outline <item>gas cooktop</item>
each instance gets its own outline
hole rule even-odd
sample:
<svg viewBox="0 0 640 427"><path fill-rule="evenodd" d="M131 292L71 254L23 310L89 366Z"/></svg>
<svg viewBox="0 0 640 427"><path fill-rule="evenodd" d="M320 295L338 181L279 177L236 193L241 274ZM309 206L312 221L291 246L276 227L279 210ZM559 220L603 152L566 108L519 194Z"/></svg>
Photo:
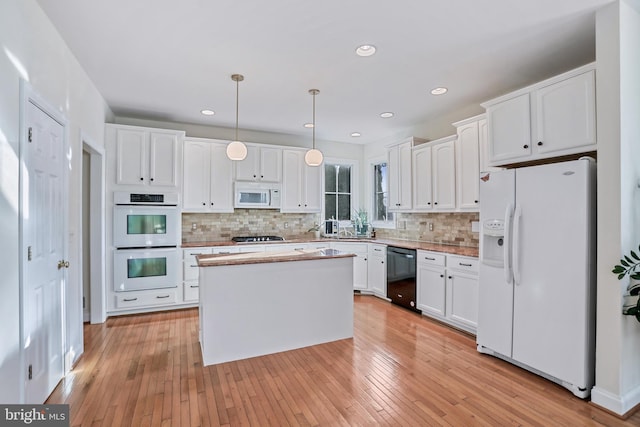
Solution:
<svg viewBox="0 0 640 427"><path fill-rule="evenodd" d="M241 236L233 237L231 240L238 243L245 243L260 242L279 241L283 241L285 238L278 236L264 235L266 236Z"/></svg>

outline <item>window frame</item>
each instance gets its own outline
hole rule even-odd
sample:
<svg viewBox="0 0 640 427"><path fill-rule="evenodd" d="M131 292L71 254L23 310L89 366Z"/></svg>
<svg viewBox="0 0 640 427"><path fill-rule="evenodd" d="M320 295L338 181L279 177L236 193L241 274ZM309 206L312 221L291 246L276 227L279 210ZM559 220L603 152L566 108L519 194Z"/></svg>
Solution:
<svg viewBox="0 0 640 427"><path fill-rule="evenodd" d="M370 158L367 163L368 165L366 177L367 179L365 189L367 196L367 204L369 207L370 212L374 212L375 208L375 193L374 195L375 188L374 184L375 176L375 166L381 163L387 163L387 172L388 170L388 160L387 156L378 156L380 157ZM370 221L372 226L375 228L386 229L396 229L396 223L395 218L396 212L388 212L392 218L385 221ZM389 188L386 189L388 196ZM387 184L389 181L389 177L387 177Z"/></svg>
<svg viewBox="0 0 640 427"><path fill-rule="evenodd" d="M325 218L326 208L326 197L325 166L328 164L336 164L350 166L351 170L350 180L351 196L351 215L353 215L353 211L358 209L360 205L359 200L359 164L358 160L343 158L325 158L322 166L322 192L321 221L325 222L329 218ZM340 226L347 226L351 225L351 220L343 220L339 222Z"/></svg>

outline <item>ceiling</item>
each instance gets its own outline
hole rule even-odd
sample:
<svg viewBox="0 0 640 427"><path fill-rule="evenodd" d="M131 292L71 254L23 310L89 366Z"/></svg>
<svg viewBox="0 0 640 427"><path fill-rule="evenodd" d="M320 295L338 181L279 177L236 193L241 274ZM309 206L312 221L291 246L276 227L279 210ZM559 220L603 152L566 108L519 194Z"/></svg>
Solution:
<svg viewBox="0 0 640 427"><path fill-rule="evenodd" d="M481 102L595 60L595 10L612 0L547 0L525 1L503 0L375 0L179 0L37 0L117 116L228 127L235 127L236 85L230 76L237 72L246 78L239 85L239 128L288 134L311 140L311 131L302 125L312 120L312 97L308 92L312 87L321 90L316 99L316 139L364 144L402 134L429 138L427 125L471 111L481 112ZM354 50L363 43L376 46L376 55L359 58ZM440 85L450 89L446 95L432 96L429 90ZM216 113L208 118L199 112L207 107ZM395 116L384 120L379 113L393 111ZM352 132L361 132L359 139L350 136Z"/></svg>

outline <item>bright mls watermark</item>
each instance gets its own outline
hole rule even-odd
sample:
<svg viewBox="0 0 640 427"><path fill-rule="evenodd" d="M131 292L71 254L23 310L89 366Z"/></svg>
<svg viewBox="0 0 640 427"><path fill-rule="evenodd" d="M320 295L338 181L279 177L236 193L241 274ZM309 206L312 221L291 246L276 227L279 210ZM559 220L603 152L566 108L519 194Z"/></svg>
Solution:
<svg viewBox="0 0 640 427"><path fill-rule="evenodd" d="M70 427L69 410L69 405L64 404L42 405L4 405L0 404L0 427L19 426L63 427Z"/></svg>

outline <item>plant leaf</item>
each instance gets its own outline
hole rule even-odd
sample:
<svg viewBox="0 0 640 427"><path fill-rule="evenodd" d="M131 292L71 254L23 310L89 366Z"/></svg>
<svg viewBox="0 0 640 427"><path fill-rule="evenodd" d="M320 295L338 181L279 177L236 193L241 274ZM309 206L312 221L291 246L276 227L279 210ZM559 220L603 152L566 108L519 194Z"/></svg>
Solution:
<svg viewBox="0 0 640 427"><path fill-rule="evenodd" d="M620 261L623 266L625 267L629 267L629 264L623 259L620 260Z"/></svg>
<svg viewBox="0 0 640 427"><path fill-rule="evenodd" d="M616 265L612 271L612 273L617 274L623 273L625 270L622 266L618 265Z"/></svg>
<svg viewBox="0 0 640 427"><path fill-rule="evenodd" d="M640 280L640 273L637 272L632 274L631 273L630 278L637 280Z"/></svg>
<svg viewBox="0 0 640 427"><path fill-rule="evenodd" d="M622 280L624 278L625 274L624 272L623 274L619 274L618 276L618 280Z"/></svg>
<svg viewBox="0 0 640 427"><path fill-rule="evenodd" d="M630 258L628 257L630 256L625 256L625 260L631 264L634 264L634 261Z"/></svg>
<svg viewBox="0 0 640 427"><path fill-rule="evenodd" d="M633 250L631 251L630 252L631 255L634 259L639 260L640 260L640 256L639 258L638 256Z"/></svg>

